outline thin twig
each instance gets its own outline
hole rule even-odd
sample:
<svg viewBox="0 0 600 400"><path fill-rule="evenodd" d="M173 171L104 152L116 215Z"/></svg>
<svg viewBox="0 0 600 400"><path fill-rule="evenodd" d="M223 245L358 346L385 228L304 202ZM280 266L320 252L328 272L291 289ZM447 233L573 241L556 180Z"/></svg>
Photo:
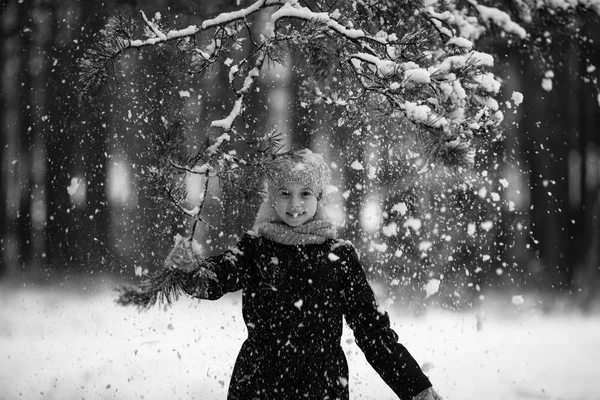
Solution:
<svg viewBox="0 0 600 400"><path fill-rule="evenodd" d="M206 200L208 196L209 180L209 170L207 169L205 174L205 178L203 195L201 203L200 203L197 215L200 216L203 210ZM200 218L195 218L194 224L193 224L190 237L191 238L195 237L196 230L198 223L199 222L206 222Z"/></svg>
<svg viewBox="0 0 600 400"><path fill-rule="evenodd" d="M152 22L148 20L145 14L141 9L140 12L143 19L146 24L156 36L156 37L161 39L164 40L167 38L165 34L159 30L155 23Z"/></svg>
<svg viewBox="0 0 600 400"><path fill-rule="evenodd" d="M180 205L178 198L177 200L173 194L173 190L169 189L165 189L165 193L166 192L169 199L181 212L190 217L194 219L196 219L202 222L208 226L210 226L205 220L200 217L198 213L194 214Z"/></svg>
<svg viewBox="0 0 600 400"><path fill-rule="evenodd" d="M172 167L178 170L186 172L191 174L198 175L203 174L201 175L207 174L209 173L211 169L210 165L206 165L206 169L205 170L201 170L199 171L189 167L181 165L170 159L169 162Z"/></svg>

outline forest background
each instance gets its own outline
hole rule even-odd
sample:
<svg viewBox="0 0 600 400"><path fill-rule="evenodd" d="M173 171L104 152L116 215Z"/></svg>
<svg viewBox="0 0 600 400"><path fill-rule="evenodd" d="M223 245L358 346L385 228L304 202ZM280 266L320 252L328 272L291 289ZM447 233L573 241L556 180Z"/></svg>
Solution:
<svg viewBox="0 0 600 400"><path fill-rule="evenodd" d="M554 13L529 29L543 39L533 42L510 40L494 28L477 46L495 57L493 71L504 83L497 100L505 106L501 140L483 147L473 168L460 170L439 166L422 173L423 161L408 123L387 127L392 134L360 140L338 112L324 103L307 105L299 100L304 80L310 73L301 56L293 53L287 67L273 66L259 79L240 129L255 136L276 128L290 147L310 147L323 154L333 167L334 203L339 205L340 236L352 240L363 255L368 275L386 304L407 307L419 314L437 307L478 313L485 299L495 299L503 310L565 310L596 314L600 292L600 176L598 71L600 28L597 12ZM48 290L71 295L97 288L107 297L117 283L138 281L142 273L156 271L172 245L175 233L189 234L193 221L160 200L144 182L144 170L154 162L152 135L162 117L175 110L189 118L197 144L208 140L210 121L222 118L235 95L229 88L227 68L214 68L201 80L191 79L177 70L177 54L170 50L135 50L119 61L112 90L93 105L81 101L81 59L116 8L138 17L140 10L188 25L246 5L222 1L97 1L2 1L1 15L0 78L1 163L0 190L1 239L0 282L4 309L16 305L14 298L36 297ZM204 221L195 235L210 254L223 250L252 225L255 210L229 189L211 181L211 196L204 205ZM203 178L187 175L191 205L202 194ZM4 334L17 333L7 322ZM513 93L521 93L524 99L516 104Z"/></svg>
<svg viewBox="0 0 600 400"><path fill-rule="evenodd" d="M433 277L441 281L438 300L445 305L468 306L479 295L475 289L535 292L550 299L564 296L586 308L598 294L599 277L600 221L597 69L599 27L596 13L589 11L571 14L559 23L529 27L546 33L548 43L535 47L530 43L512 44L495 31L479 45L495 56L494 73L504 81L498 102L510 103L514 92L523 93L523 103L506 110L501 129L503 140L484 147L485 159L467 171L419 173L418 148L411 136L382 135L356 140L340 115L325 104L305 106L297 95L308 72L301 59L292 59L287 67L273 66L260 79L241 129L259 135L276 128L292 148L311 147L332 161L334 183L339 189L342 214L341 236L353 240L376 265L371 278L406 289L420 287ZM210 133L209 122L223 117L234 93L228 89L227 68L214 68L205 79L191 79L177 70L177 55L154 49L135 50L120 60L114 78L117 89L101 99L99 111L81 101L80 59L93 44L111 12L121 7L136 17L141 9L149 16L159 11L194 23L236 8L235 3L204 2L201 7L190 1L116 2L112 8L80 2L6 2L2 9L2 138L1 213L2 253L0 277L51 284L74 277L134 278L135 267L152 271L160 264L176 233L189 234L191 222L178 218L165 202L157 202L143 184L144 168L153 165L152 129L173 107L191 117L193 135L200 144ZM253 211L217 184L205 205L206 224L200 233L210 252L221 251L253 223ZM199 196L200 178L190 182L190 197ZM470 184L460 195L446 195L464 181ZM423 300L423 291L407 295L405 301ZM397 124L400 130L410 131L410 124Z"/></svg>

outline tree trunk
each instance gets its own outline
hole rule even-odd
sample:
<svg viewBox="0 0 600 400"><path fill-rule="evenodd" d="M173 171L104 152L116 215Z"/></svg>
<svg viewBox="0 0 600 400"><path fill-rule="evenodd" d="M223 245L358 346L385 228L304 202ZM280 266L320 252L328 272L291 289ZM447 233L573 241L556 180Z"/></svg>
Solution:
<svg viewBox="0 0 600 400"><path fill-rule="evenodd" d="M61 3L55 0L52 4L51 14L52 20L51 39L53 46L48 58L50 65L49 78L46 84L47 99L55 99L49 102L44 137L46 153L46 173L45 177L46 197L46 217L45 236L46 260L49 265L64 269L68 263L74 231L70 225L71 200L67 188L70 184L72 166L75 156L75 139L74 130L70 128L69 110L76 108L77 98L74 93L70 93L67 78L76 73L70 46L71 39L71 29L79 30L79 19L74 19L75 26L68 26L61 15L77 11L72 3Z"/></svg>
<svg viewBox="0 0 600 400"><path fill-rule="evenodd" d="M5 79L11 70L11 63L12 55L10 49L10 42L19 26L15 23L11 26L7 23L2 27L3 35L0 41L0 124L3 128L3 132L0 136L0 236L0 243L2 251L2 256L0 259L0 278L8 272L9 260L9 242L11 238L9 234L10 219L8 212L10 172L12 168L9 152L15 145L16 137L11 133L9 112L11 101L11 96L10 79ZM15 12L10 8L4 6L0 12L0 20L5 21L10 21L14 19L11 15Z"/></svg>
<svg viewBox="0 0 600 400"><path fill-rule="evenodd" d="M17 215L9 217L15 225L12 238L13 244L7 243L14 251L13 267L19 267L24 268L28 267L32 257L31 201L30 183L32 176L32 157L31 152L33 140L32 129L32 113L33 107L31 93L30 59L32 55L32 30L33 26L29 6L18 4L16 10L17 25L11 39L14 58L12 58L12 68L19 73L14 77L18 83L18 87L13 87L7 96L15 96L9 101L17 106L16 111L12 105L12 117L9 129L13 134L11 142L15 144L12 163L10 170L13 175L13 198L9 206Z"/></svg>
<svg viewBox="0 0 600 400"><path fill-rule="evenodd" d="M547 92L541 88L541 77L537 68L526 55L523 62L525 71L524 92L529 94L529 101L524 101L524 114L523 127L525 134L523 154L530 168L529 175L529 182L531 197L532 244L540 263L530 265L533 277L541 289L553 292L571 290L571 269L568 249L565 244L569 242L568 231L568 166L570 121L567 112L561 99L569 98L567 77L570 72L564 65L556 65L553 91ZM568 39L560 40L556 37L557 43L553 46L556 53L560 47L564 51L565 43L569 45Z"/></svg>
<svg viewBox="0 0 600 400"><path fill-rule="evenodd" d="M53 3L53 31L54 45L48 61L52 63L48 85L48 98L56 100L50 102L48 109L48 124L45 130L45 145L47 153L46 186L47 223L45 234L48 263L62 269L84 265L89 268L90 259L103 260L107 255L106 243L108 236L108 214L105 191L105 169L106 145L104 126L107 119L107 113L86 109L78 100L78 74L77 61L84 49L90 47L93 36L103 26L105 9L100 4L90 7L79 1ZM69 191L77 187L79 181L80 201L69 195Z"/></svg>
<svg viewBox="0 0 600 400"><path fill-rule="evenodd" d="M313 140L312 136L315 126L315 118L318 106L314 104L302 105L302 95L301 91L302 84L309 73L303 65L302 59L306 56L297 52L290 53L291 60L291 77L289 111L291 124L290 129L290 144L294 149L311 148Z"/></svg>
<svg viewBox="0 0 600 400"><path fill-rule="evenodd" d="M572 102L573 120L579 122L575 127L574 136L578 142L576 149L579 155L579 172L577 180L571 187L575 191L575 183L578 187L578 201L571 209L571 217L573 221L570 244L572 249L574 290L578 296L579 303L584 310L589 312L600 294L600 178L597 164L600 153L599 149L600 139L596 133L600 125L600 116L597 111L597 88L591 86L589 82L583 81L589 78L597 79L597 74L588 70L589 66L596 66L600 61L600 52L597 44L600 39L600 29L598 29L597 23L581 21L581 36L590 39L583 43L579 42L578 72L573 79L572 84L577 102Z"/></svg>

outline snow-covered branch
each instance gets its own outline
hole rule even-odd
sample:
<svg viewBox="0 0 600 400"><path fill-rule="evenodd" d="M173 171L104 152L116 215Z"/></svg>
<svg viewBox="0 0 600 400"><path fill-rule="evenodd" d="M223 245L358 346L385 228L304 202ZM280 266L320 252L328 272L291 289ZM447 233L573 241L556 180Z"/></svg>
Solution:
<svg viewBox="0 0 600 400"><path fill-rule="evenodd" d="M354 29L346 27L339 23L335 18L337 15L339 18L339 13L330 14L326 12L314 12L306 7L303 7L296 4L286 3L285 5L271 15L271 21L274 26L278 22L276 21L286 18L291 18L321 23L328 28L351 40L366 39L385 45L389 43L387 39L383 38L374 37L359 29Z"/></svg>
<svg viewBox="0 0 600 400"><path fill-rule="evenodd" d="M509 14L494 7L490 7L478 4L475 0L469 0L469 2L478 12L481 19L486 23L492 22L507 32L516 35L522 39L526 37L527 33L526 30L512 20Z"/></svg>
<svg viewBox="0 0 600 400"><path fill-rule="evenodd" d="M237 98L232 109L226 118L219 120L215 120L211 122L211 127L218 127L223 129L224 133L217 138L214 144L207 149L209 155L214 154L224 141L228 141L231 138L229 134L236 119L243 113L244 105L244 101L247 95L250 91L255 81L260 74L260 71L267 55L266 50L262 50L258 55L253 68L248 72L241 88L236 92Z"/></svg>
<svg viewBox="0 0 600 400"><path fill-rule="evenodd" d="M424 3L392 0L364 1L341 0L334 3L323 1L255 0L251 4L186 27L169 27L158 12L151 18L142 11L133 19L118 15L111 16L93 48L88 49L80 62L83 99L95 98L113 82L120 56L131 49L149 50L154 46L178 51L178 59L190 79L202 79L213 65L224 69L235 98L222 106L222 115L209 114L208 139L193 150L195 154L183 154L184 134L166 135L160 154L160 162L149 175L156 178L154 184L163 187L163 195L184 215L194 220L194 228L202 219L202 206L189 210L182 175L204 175L204 199L208 190L209 178L229 183L246 194L260 191L261 171L281 150L284 141L272 132L263 138L250 140L245 129L235 129L247 109L250 95L265 72L265 66L275 63L286 64L290 51L304 56L306 64L287 67L302 69L302 105L321 104L342 111L338 124L347 124L361 134L348 136L348 142L381 136L382 119L400 126L409 122L415 127L414 136L423 147L416 151L426 159L426 165L436 162L449 166L473 166L476 146L502 138L498 128L503 118L503 104L498 101L502 81L494 74L495 56L483 50L481 39L492 36L508 45L534 44L536 32L535 16L553 16L555 11L573 15L579 10L600 12L600 2L589 0L562 0L516 1L509 10L500 0L429 0ZM240 147L247 149L243 155L236 149Z"/></svg>
<svg viewBox="0 0 600 400"><path fill-rule="evenodd" d="M267 62L286 62L282 53L294 48L307 55L308 71L315 79L314 97L302 101L322 102L346 108L349 116L384 109L389 118L405 118L436 138L436 143L462 141L461 146L471 146L470 140L496 128L502 119L502 110L496 98L502 85L493 73L494 57L478 49L478 40L493 28L512 40L528 40L531 17L541 8L551 8L566 11L577 9L598 10L596 3L589 0L520 2L512 14L503 10L500 3L488 2L484 5L477 0L428 1L426 8L385 0L374 2L339 2L336 9L326 7L318 0L310 3L286 0L257 0L245 7L220 14L197 25L167 29L158 13L152 20L142 11L140 15L147 35L141 39L133 37L136 30L123 18L111 18L96 47L89 50L81 62L84 91L92 97L109 80L119 55L131 49L176 43L214 29L212 40L204 46L192 39L186 42L191 73L202 80L202 73L211 66L221 62L228 69L229 82L236 99L225 107L224 117L210 121L210 126L222 131L213 136L205 149L206 156L197 158L199 166L189 166L190 171L202 165L213 165L206 157L223 157L227 152L223 150L238 140L245 140L243 132L235 132L236 119L243 117L248 97L263 73ZM259 33L253 32L251 16L268 9L267 26ZM230 58L231 51L240 46L243 40L250 40L251 48L242 60L234 61ZM443 154L442 148L432 153Z"/></svg>
<svg viewBox="0 0 600 400"><path fill-rule="evenodd" d="M396 16L396 22L390 21L390 25L371 34L372 27L367 23L356 27L352 22L358 15L349 9L335 10L326 13L320 9L313 10L298 3L281 0L259 0L246 7L235 11L224 13L203 22L200 26L192 25L186 28L170 30L165 33L154 21L150 21L142 11L142 18L152 34L147 38L122 40L127 45L119 47L118 52L123 52L130 48L138 48L155 45L196 35L201 32L218 27L218 35L206 49L196 48L192 49L197 65L196 71L201 72L212 64L216 63L224 52L227 40L233 41L240 32L240 21L247 27L247 17L266 8L275 8L270 18L270 27L249 57L255 59L255 65L246 72L241 86L236 92L236 98L225 118L212 121L211 126L223 129L223 133L215 138L208 152L213 155L219 147L231 140L230 132L236 119L243 114L247 95L260 75L264 61L268 55L268 47L287 41L293 36L280 34L278 30L289 30L291 25L285 25L281 22L287 19L299 20L318 28L311 31L303 31L308 40L296 40L295 45L300 45L304 51L319 51L320 46L331 46L342 59L337 61L342 64L344 59L355 60L358 64L353 66L361 71L353 76L359 79L355 83L364 88L365 96L382 91L369 86L366 82L373 82L399 97L397 104L417 104L431 97L431 89L424 84L438 86L442 80L443 72L451 73L461 68L459 56L455 55L457 49L470 49L472 43L465 38L461 40L449 40L445 43L428 43L425 39L406 33L398 37L401 15ZM398 108L414 123L428 121L425 126L452 128L451 124L431 123L431 118L414 118L415 112L407 112L407 106ZM433 16L448 26L454 23L450 13L436 13L430 8L422 11L424 16ZM437 104L437 112L434 121L445 121L444 113L456 113L455 106L444 106L443 100ZM435 47L455 50L437 54L436 58L431 58L432 52L426 47ZM233 65L229 73L231 84L240 71L239 65ZM334 60L318 61L328 68L336 64ZM355 98L355 94L340 92L335 96ZM368 63L376 68L361 69L359 63ZM419 105L419 110L425 110L429 106ZM417 45L423 45L423 49L415 51ZM432 74L436 74L437 80L431 81ZM371 12L375 10L376 5L370 5ZM448 36L453 37L453 32L448 30ZM348 79L340 76L341 82Z"/></svg>
<svg viewBox="0 0 600 400"><path fill-rule="evenodd" d="M171 30L165 34L159 31L153 23L148 22L146 16L142 13L145 22L149 24L156 36L151 38L134 40L130 41L129 46L135 48L139 48L158 44L187 37L192 37L202 32L215 28L215 27L228 25L235 22L242 21L260 10L271 7L285 5L285 0L259 0L247 7L236 11L221 14L214 18L205 21L199 26L195 25L191 25L185 28L176 30Z"/></svg>
<svg viewBox="0 0 600 400"><path fill-rule="evenodd" d="M229 24L235 21L243 20L264 8L286 5L287 1L285 0L259 0L246 8L231 12L223 13L212 19L206 20L201 24L201 29L204 30L212 28L216 26Z"/></svg>

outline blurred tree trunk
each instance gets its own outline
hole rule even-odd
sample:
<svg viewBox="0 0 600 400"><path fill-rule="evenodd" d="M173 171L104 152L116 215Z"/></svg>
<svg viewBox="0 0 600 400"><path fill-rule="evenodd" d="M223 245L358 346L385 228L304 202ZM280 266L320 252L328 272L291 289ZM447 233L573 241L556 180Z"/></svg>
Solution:
<svg viewBox="0 0 600 400"><path fill-rule="evenodd" d="M2 257L0 257L0 279L7 271L7 263L5 259L6 255L5 241L8 240L7 231L7 200L8 202L7 192L8 180L6 176L9 169L6 151L9 147L8 134L4 132L0 137L0 165L0 248L2 251ZM8 108L3 83L1 77L5 76L5 70L8 63L6 59L4 49L5 45L4 40L0 40L0 126L5 127L7 118L4 111Z"/></svg>
<svg viewBox="0 0 600 400"><path fill-rule="evenodd" d="M105 15L109 10L99 4L92 7L80 1L52 2L54 44L49 61L52 65L48 85L48 98L53 99L48 106L48 125L45 131L45 145L47 153L46 196L47 207L46 244L48 263L59 268L88 265L90 260L105 260L107 256L108 218L105 189L106 137L105 131L107 116L105 105L100 105L96 111L79 103L77 90L78 84L78 70L76 61L81 56L83 49L88 48L103 25ZM70 196L68 190L74 190L79 184L78 195Z"/></svg>
<svg viewBox="0 0 600 400"><path fill-rule="evenodd" d="M54 15L51 3L40 3L38 8L32 11L33 26L32 35L32 53L29 62L31 85L31 111L32 121L29 129L33 137L29 150L31 155L31 178L29 182L29 194L31 201L30 213L31 229L31 242L30 271L38 275L45 262L46 252L44 232L47 218L46 211L46 151L44 137L45 125L48 115L48 104L50 100L47 96L46 87L52 62L50 57L53 45L53 23Z"/></svg>
<svg viewBox="0 0 600 400"><path fill-rule="evenodd" d="M0 126L4 128L0 138L0 248L2 251L2 257L0 257L0 278L7 273L7 262L6 257L7 253L6 246L9 238L7 234L8 228L7 221L8 217L7 212L8 193L7 189L9 180L8 177L9 165L8 161L9 135L6 128L8 124L8 119L7 112L8 108L7 83L4 77L7 76L10 70L9 61L9 56L6 51L9 45L7 38L11 36L10 15L10 10L4 5L0 11L0 20L5 21L0 28L1 35L0 36Z"/></svg>
<svg viewBox="0 0 600 400"><path fill-rule="evenodd" d="M52 28L50 36L53 46L48 58L49 78L46 84L47 99L54 99L48 103L48 116L44 136L46 152L46 222L45 233L47 262L51 267L64 268L69 262L69 256L72 250L71 246L76 239L76 231L71 226L71 201L67 188L70 184L72 167L74 162L74 152L77 144L75 133L70 124L70 111L77 106L77 97L75 93L71 93L69 77L76 74L71 45L73 32L80 29L81 21L74 17L69 23L65 17L74 14L77 10L74 2L51 2Z"/></svg>
<svg viewBox="0 0 600 400"><path fill-rule="evenodd" d="M41 136L43 131L41 123L45 115L45 92L44 87L48 61L47 52L50 41L48 15L50 11L45 4L27 5L15 2L3 9L2 18L6 35L3 44L3 54L2 95L4 106L2 110L3 128L3 162L8 164L3 165L2 193L3 207L2 213L3 265L10 265L12 272L18 267L22 267L26 275L33 275L37 273L43 261L44 247L43 233L45 216L44 193L44 181L45 168L43 160L45 153Z"/></svg>
<svg viewBox="0 0 600 400"><path fill-rule="evenodd" d="M7 34L4 45L8 53L7 62L8 74L2 76L4 97L8 107L4 109L6 125L3 125L3 135L7 135L7 148L2 149L9 166L6 210L2 218L6 215L7 221L2 223L7 227L8 235L3 238L3 257L13 273L18 267L28 267L32 257L31 195L30 184L32 177L32 155L33 133L31 128L33 123L32 82L30 68L30 63L33 53L33 25L31 8L21 3L2 10L3 21L8 21Z"/></svg>
<svg viewBox="0 0 600 400"><path fill-rule="evenodd" d="M595 68L600 64L600 53L599 49L600 33L597 16L590 20L580 21L581 36L587 39L583 44L578 40L579 52L578 63L575 67L578 73L574 75L571 84L575 92L573 97L578 101L571 102L572 120L578 123L574 125L573 140L577 142L573 149L575 156L571 157L571 175L574 180L570 189L577 192L571 194L572 201L570 212L573 223L570 244L574 270L573 274L574 288L577 292L580 304L586 310L590 310L593 303L600 294L600 139L597 134L600 124L600 115L598 111L597 88L589 84L598 80L598 72Z"/></svg>
<svg viewBox="0 0 600 400"><path fill-rule="evenodd" d="M2 257L0 261L0 276L8 273L15 268L18 251L14 225L17 215L18 199L15 181L17 150L19 144L18 129L19 110L18 103L19 89L17 77L19 69L20 55L20 30L18 14L15 3L2 7L0 17L3 22L0 28L2 32L0 43L0 123L3 131L0 137L0 159L1 163L0 194L0 218Z"/></svg>
<svg viewBox="0 0 600 400"><path fill-rule="evenodd" d="M562 60L570 59L564 55L570 53L572 42L566 35L557 34L552 46L553 56L557 61L554 65L553 87L551 91L542 90L539 68L529 60L529 55L525 55L522 63L524 70L524 93L529 93L529 101L525 100L523 127L525 133L524 146L524 156L530 168L529 177L529 187L531 195L531 243L540 262L529 265L533 276L542 291L568 291L571 287L572 272L568 249L569 233L568 199L569 187L568 164L571 123L564 100L571 96L568 76L571 72Z"/></svg>
<svg viewBox="0 0 600 400"><path fill-rule="evenodd" d="M76 116L78 120L77 133L83 144L81 154L87 188L87 195L84 218L86 222L82 223L81 230L83 235L81 238L82 262L105 265L111 253L109 249L110 216L106 190L106 171L108 160L108 128L110 106L108 97L98 105L98 109L93 110L85 105L79 105ZM107 17L113 11L103 5L95 2L94 7L82 3L82 12L81 16L83 29L80 36L81 45L76 50L76 58L72 61L75 62L82 55L83 49L89 48L100 30L104 27ZM78 74L74 74L70 79L76 89L77 87Z"/></svg>
<svg viewBox="0 0 600 400"><path fill-rule="evenodd" d="M333 130L331 137L331 146L335 155L333 159L340 168L340 174L342 178L339 189L343 193L345 218L345 224L340 233L344 239L352 241L359 248L363 245L359 242L362 237L360 221L361 212L365 195L364 191L365 185L365 175L366 171L353 168L352 165L355 160L364 166L365 154L363 146L359 145L348 146L348 137L352 134L351 129L347 126L341 126Z"/></svg>
<svg viewBox="0 0 600 400"><path fill-rule="evenodd" d="M306 60L306 55L296 52L291 52L290 57L291 72L290 76L291 84L289 87L290 93L289 109L290 127L290 143L293 149L311 148L313 140L312 135L315 128L315 119L319 106L315 104L311 103L303 105L301 93L302 89L302 85L307 76L310 72L306 70L303 60Z"/></svg>
<svg viewBox="0 0 600 400"><path fill-rule="evenodd" d="M508 143L530 168L525 184L530 196L528 204L529 215L520 217L529 228L522 232L513 231L512 236L518 245L507 250L517 262L521 271L513 271L512 275L529 286L534 285L540 292L569 294L574 291L589 293L596 292L598 265L588 261L594 259L598 242L594 232L593 201L598 186L589 188L585 183L591 177L588 168L596 154L593 143L598 141L596 133L600 120L597 111L597 90L590 84L599 78L585 78L588 68L599 64L596 47L599 39L596 15L587 15L596 22L577 20L579 25L578 36L556 31L549 46L550 68L554 74L551 91L542 90L542 79L547 70L540 70L535 49L513 49L511 53L515 58L509 80L520 74L522 87L513 87L526 95L521 108L522 119L513 143ZM530 259L525 248L524 239L535 253L534 259ZM503 54L499 47L494 47L493 53ZM518 158L515 169L521 166ZM588 298L587 294L580 293L582 298Z"/></svg>
<svg viewBox="0 0 600 400"><path fill-rule="evenodd" d="M33 43L32 36L34 31L31 6L19 2L18 9L18 15L21 44L21 57L19 69L19 79L20 84L19 103L20 108L19 125L20 136L18 165L19 199L19 209L17 217L17 239L19 243L18 261L21 266L26 267L31 263L33 254L32 239L31 203L32 172L33 156L32 151L34 139L32 130L34 105L32 101L32 80L30 68L33 55Z"/></svg>

